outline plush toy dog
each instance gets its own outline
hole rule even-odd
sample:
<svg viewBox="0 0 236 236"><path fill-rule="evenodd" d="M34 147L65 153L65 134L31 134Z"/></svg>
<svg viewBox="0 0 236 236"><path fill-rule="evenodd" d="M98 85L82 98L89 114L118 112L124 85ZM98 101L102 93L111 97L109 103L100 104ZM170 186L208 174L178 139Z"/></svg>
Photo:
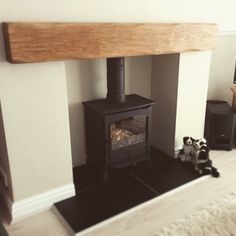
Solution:
<svg viewBox="0 0 236 236"><path fill-rule="evenodd" d="M201 175L206 175L210 174L214 177L219 177L220 175L219 170L218 172L217 168L213 167L212 162L209 157L209 150L208 148L206 139L195 139L191 137L187 136L183 138L183 146L178 155L179 158L184 162L191 162L193 165L196 171Z"/></svg>
<svg viewBox="0 0 236 236"><path fill-rule="evenodd" d="M207 147L207 142L205 138L201 138L203 139L195 139L193 143L194 148L198 150L200 150L202 148Z"/></svg>
<svg viewBox="0 0 236 236"><path fill-rule="evenodd" d="M210 174L214 177L219 177L220 175L219 171L214 167L212 165L212 160L210 160L209 155L209 150L207 146L207 143L205 139L199 139L194 141L193 146L194 147L193 151L190 155L193 157L193 161L192 162L194 166L196 171L198 171L198 173L202 175L206 175Z"/></svg>
<svg viewBox="0 0 236 236"><path fill-rule="evenodd" d="M181 160L181 161L185 162L186 161L191 161L192 159L191 153L195 152L194 151L194 147L193 144L195 141L195 139L189 136L187 136L183 138L183 144L182 148L179 153L178 156Z"/></svg>

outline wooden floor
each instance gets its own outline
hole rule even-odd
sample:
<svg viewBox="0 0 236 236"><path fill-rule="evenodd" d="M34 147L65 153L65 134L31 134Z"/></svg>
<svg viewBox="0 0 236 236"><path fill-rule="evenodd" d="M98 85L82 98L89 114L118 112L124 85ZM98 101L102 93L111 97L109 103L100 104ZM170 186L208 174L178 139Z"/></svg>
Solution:
<svg viewBox="0 0 236 236"><path fill-rule="evenodd" d="M162 227L167 225L180 218L184 217L203 206L232 192L236 192L236 187L235 183L236 177L236 148L232 151L211 151L211 158L215 166L221 171L221 178L215 178L208 176L203 177L164 194L158 197L140 205L130 210L112 218L98 225L92 227L87 230L77 234L78 235L95 236L106 236L110 235L114 236L123 235L127 236L140 235L152 235ZM51 209L40 214L6 227L7 230L10 236L23 236L28 235L41 236L50 235L65 236L69 235L57 218Z"/></svg>

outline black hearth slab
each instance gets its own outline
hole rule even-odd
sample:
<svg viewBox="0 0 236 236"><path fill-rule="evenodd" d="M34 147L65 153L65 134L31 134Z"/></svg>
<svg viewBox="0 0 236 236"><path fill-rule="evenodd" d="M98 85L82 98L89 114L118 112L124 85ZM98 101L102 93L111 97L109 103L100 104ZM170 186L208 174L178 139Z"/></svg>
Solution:
<svg viewBox="0 0 236 236"><path fill-rule="evenodd" d="M105 183L103 177L103 173L101 169L99 169L99 167L95 165L88 165L87 164L73 168L73 174L75 187L77 192L79 193L83 191L87 191L88 189L96 187ZM148 167L151 165L146 161L142 161L135 165L131 165L121 168L122 169L109 168L109 178L107 182L113 181L116 179L129 174L140 169L143 169Z"/></svg>
<svg viewBox="0 0 236 236"><path fill-rule="evenodd" d="M150 186L154 189L159 193L161 194L178 187L184 184L200 177L194 169L192 165L189 163L184 163L179 160L176 160L172 158L173 159L169 159L169 161L161 163L162 164L157 164L149 168L148 168L134 172L133 175L135 176Z"/></svg>
<svg viewBox="0 0 236 236"><path fill-rule="evenodd" d="M75 233L85 229L95 224L105 220L113 216L131 208L141 203L153 198L158 195L152 191L133 177L128 175L126 175L112 181L80 193L75 197L70 198L55 204L55 207L67 222Z"/></svg>
<svg viewBox="0 0 236 236"><path fill-rule="evenodd" d="M75 187L77 191L81 191L103 183L103 174L99 168L95 165L90 165L86 164L84 165L83 165L76 167L73 168L73 175Z"/></svg>
<svg viewBox="0 0 236 236"><path fill-rule="evenodd" d="M79 192L84 191L88 189L104 183L103 176L103 172L98 167L98 166L91 164L86 164L84 165L78 166L73 168L73 174L75 187L78 193ZM149 168L154 165L157 164L163 164L173 160L173 158L172 158L152 147L151 150L151 163L145 160L146 161L141 161L135 164L136 165L131 165L124 167L120 169L110 168L109 171L109 180L107 181L111 181L123 175L129 174L137 171L138 170Z"/></svg>
<svg viewBox="0 0 236 236"><path fill-rule="evenodd" d="M83 102L83 103L87 109L88 108L100 114L105 115L113 114L119 112L119 113L122 112L139 109L139 108L143 108L151 105L155 103L153 100L145 98L141 96L134 94L131 95L127 95L126 98L126 102L124 103L116 104L108 103L110 102L106 99L95 100L86 102Z"/></svg>

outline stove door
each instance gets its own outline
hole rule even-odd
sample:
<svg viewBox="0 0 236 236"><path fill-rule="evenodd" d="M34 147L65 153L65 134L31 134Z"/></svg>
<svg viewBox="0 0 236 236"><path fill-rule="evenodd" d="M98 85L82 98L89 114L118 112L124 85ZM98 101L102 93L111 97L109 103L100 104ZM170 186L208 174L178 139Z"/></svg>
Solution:
<svg viewBox="0 0 236 236"><path fill-rule="evenodd" d="M151 107L145 107L145 108L111 115L106 118L107 135L107 151L108 155L109 163L114 166L125 166L148 158L147 155L149 154L150 144L149 145L150 137L150 123Z"/></svg>

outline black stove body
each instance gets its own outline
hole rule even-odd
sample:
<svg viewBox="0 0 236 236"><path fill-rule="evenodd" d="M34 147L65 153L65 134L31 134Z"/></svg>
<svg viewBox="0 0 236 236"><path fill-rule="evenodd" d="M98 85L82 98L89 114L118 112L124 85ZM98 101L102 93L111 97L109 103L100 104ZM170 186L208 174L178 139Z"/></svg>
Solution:
<svg viewBox="0 0 236 236"><path fill-rule="evenodd" d="M150 146L151 124L152 105L154 101L135 94L129 95L125 95L124 67L124 58L114 58L110 59L107 59L107 98L103 99L84 102L85 120L86 141L87 159L88 163L94 163L103 168L104 179L108 179L108 171L110 167L117 168L121 168L145 160L150 160Z"/></svg>

